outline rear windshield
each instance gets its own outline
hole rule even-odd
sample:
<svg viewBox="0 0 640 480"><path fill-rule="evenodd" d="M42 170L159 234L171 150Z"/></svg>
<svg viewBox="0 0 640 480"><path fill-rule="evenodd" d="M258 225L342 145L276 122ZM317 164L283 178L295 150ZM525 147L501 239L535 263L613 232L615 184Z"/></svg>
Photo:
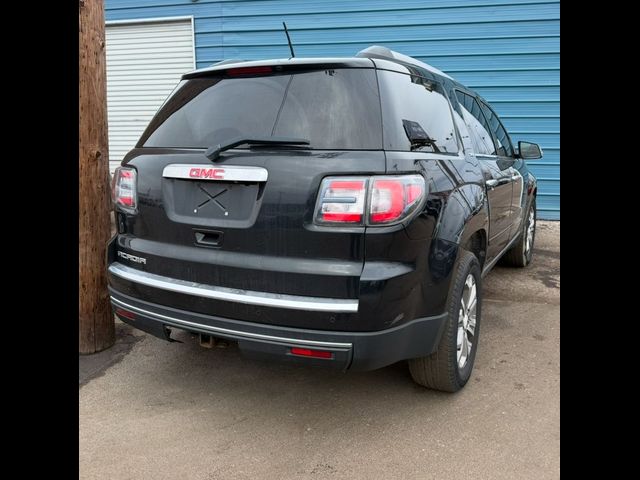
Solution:
<svg viewBox="0 0 640 480"><path fill-rule="evenodd" d="M195 78L183 82L160 109L140 139L138 146L155 147L207 148L240 136L248 138L270 136L296 137L308 139L312 148L323 149L382 149L382 130L379 95L374 69L347 69L343 68L244 78L222 76Z"/></svg>

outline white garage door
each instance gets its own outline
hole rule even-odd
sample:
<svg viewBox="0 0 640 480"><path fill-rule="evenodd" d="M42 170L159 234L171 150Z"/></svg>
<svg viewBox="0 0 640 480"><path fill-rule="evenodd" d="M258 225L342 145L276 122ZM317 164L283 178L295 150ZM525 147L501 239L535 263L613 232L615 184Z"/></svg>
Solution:
<svg viewBox="0 0 640 480"><path fill-rule="evenodd" d="M137 141L154 114L179 81L182 74L195 69L192 18L183 19L159 19L141 22L107 23L106 29L107 97L110 171L113 172L127 152L134 147Z"/></svg>

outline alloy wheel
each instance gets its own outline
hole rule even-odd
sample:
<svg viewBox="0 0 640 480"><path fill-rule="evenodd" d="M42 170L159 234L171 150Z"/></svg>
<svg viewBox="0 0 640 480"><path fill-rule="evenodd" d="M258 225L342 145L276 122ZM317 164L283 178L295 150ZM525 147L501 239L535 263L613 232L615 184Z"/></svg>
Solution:
<svg viewBox="0 0 640 480"><path fill-rule="evenodd" d="M535 229L535 213L533 208L530 208L529 218L527 224L525 244L525 255L528 257L532 247Z"/></svg>
<svg viewBox="0 0 640 480"><path fill-rule="evenodd" d="M475 279L473 275L469 274L465 281L458 318L457 347L457 355L458 367L461 369L466 365L471 353L473 344L475 341L475 335L477 304L477 288Z"/></svg>

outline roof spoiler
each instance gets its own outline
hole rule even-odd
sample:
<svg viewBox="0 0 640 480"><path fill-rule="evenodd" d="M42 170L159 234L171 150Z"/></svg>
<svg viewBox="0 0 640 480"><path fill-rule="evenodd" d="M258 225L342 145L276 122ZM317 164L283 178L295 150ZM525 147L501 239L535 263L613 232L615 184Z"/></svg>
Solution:
<svg viewBox="0 0 640 480"><path fill-rule="evenodd" d="M440 70L430 65L411 57L392 50L383 46L374 45L360 51L356 55L356 57L369 58L378 58L411 65L421 67L431 72L453 80L451 77Z"/></svg>
<svg viewBox="0 0 640 480"><path fill-rule="evenodd" d="M245 62L248 60L234 59L226 59L228 60L223 60L209 65L209 67L219 66L222 65L234 63L240 63Z"/></svg>

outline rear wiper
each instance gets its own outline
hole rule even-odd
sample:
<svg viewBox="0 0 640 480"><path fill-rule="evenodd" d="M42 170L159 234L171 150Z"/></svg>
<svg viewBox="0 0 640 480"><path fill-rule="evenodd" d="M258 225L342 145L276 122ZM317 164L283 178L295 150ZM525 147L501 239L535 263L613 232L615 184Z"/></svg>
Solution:
<svg viewBox="0 0 640 480"><path fill-rule="evenodd" d="M425 146L431 146L435 153L442 153L436 143L436 139L431 138L418 122L402 119L403 127L411 145L411 150Z"/></svg>
<svg viewBox="0 0 640 480"><path fill-rule="evenodd" d="M213 161L217 160L222 152L244 144L255 145L309 145L310 141L306 139L287 137L277 137L257 137L251 138L241 137L237 137L228 141L209 148L205 153L206 157Z"/></svg>
<svg viewBox="0 0 640 480"><path fill-rule="evenodd" d="M436 144L436 140L434 139L428 138L426 139L413 139L411 142L411 150L422 147L423 146L428 146L432 147L435 153L441 153L441 152L439 148Z"/></svg>

